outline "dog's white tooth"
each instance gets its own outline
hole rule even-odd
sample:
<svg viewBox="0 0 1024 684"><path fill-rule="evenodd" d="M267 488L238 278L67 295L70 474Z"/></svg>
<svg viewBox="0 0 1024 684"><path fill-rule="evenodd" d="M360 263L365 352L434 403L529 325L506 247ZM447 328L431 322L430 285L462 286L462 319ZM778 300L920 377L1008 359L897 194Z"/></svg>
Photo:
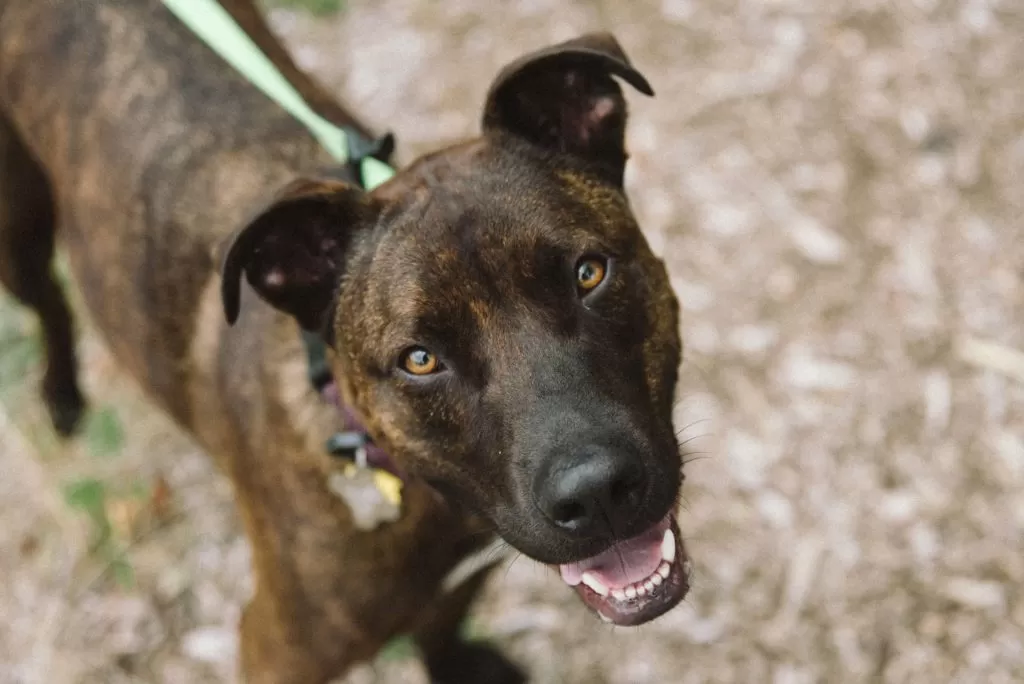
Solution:
<svg viewBox="0 0 1024 684"><path fill-rule="evenodd" d="M598 610L598 614L601 620L606 623L611 623L613 622L611 618L607 616L603 613L599 611Z"/></svg>
<svg viewBox="0 0 1024 684"><path fill-rule="evenodd" d="M676 553L675 537L671 529L666 530L666 531L661 544L661 550L662 558L669 563L674 562Z"/></svg>
<svg viewBox="0 0 1024 684"><path fill-rule="evenodd" d="M648 592L653 592L654 590L654 585L653 581L650 579L645 581L643 585Z"/></svg>
<svg viewBox="0 0 1024 684"><path fill-rule="evenodd" d="M589 572L583 572L581 579L582 583L591 589L600 596L608 596L609 592L609 588L604 585L596 576Z"/></svg>
<svg viewBox="0 0 1024 684"><path fill-rule="evenodd" d="M638 596L645 596L648 591L646 587L642 584L636 584L636 591Z"/></svg>
<svg viewBox="0 0 1024 684"><path fill-rule="evenodd" d="M632 584L626 588L625 593L627 599L632 599L636 598L637 594L636 588Z"/></svg>
<svg viewBox="0 0 1024 684"><path fill-rule="evenodd" d="M692 567L691 561L688 559L683 563L682 568L683 574L688 577L691 573Z"/></svg>
<svg viewBox="0 0 1024 684"><path fill-rule="evenodd" d="M612 589L611 594L616 600L621 601L626 600L626 595L623 590L617 589Z"/></svg>
<svg viewBox="0 0 1024 684"><path fill-rule="evenodd" d="M671 571L670 565L667 563L662 563L658 570L658 574L664 579L668 579Z"/></svg>
<svg viewBox="0 0 1024 684"><path fill-rule="evenodd" d="M661 575L656 571L649 581L653 583L656 586L661 585L664 580Z"/></svg>

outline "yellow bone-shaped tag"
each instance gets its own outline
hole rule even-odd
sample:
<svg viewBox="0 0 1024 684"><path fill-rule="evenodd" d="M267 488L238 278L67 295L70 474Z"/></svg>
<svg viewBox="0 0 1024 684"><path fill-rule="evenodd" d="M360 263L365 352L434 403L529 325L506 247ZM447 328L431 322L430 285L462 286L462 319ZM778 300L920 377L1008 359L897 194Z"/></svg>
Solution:
<svg viewBox="0 0 1024 684"><path fill-rule="evenodd" d="M397 521L401 515L401 494L403 484L399 478L383 470L349 463L339 472L334 472L329 476L328 483L330 490L347 504L352 514L354 523L358 529L369 531L375 529L383 523Z"/></svg>

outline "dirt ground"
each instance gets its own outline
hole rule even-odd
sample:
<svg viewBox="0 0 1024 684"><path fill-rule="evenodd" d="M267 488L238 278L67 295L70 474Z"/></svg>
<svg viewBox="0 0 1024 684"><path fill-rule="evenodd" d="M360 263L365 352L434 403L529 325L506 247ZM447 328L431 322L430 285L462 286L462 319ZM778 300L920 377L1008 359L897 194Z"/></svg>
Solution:
<svg viewBox="0 0 1024 684"><path fill-rule="evenodd" d="M500 66L527 50L592 29L611 28L658 93L653 100L631 95L629 192L650 242L666 259L685 310L683 333L687 348L676 420L693 452L680 519L695 565L693 590L683 606L642 629L609 628L593 618L553 574L522 558L497 575L475 613L474 630L496 640L543 683L836 682L1024 682L1024 77L1024 7L1016 0L857 0L815 3L798 0L473 1L382 0L356 3L328 18L278 8L271 19L301 61L376 126L397 133L402 161L476 131L483 92ZM91 334L82 341L89 391L100 411L85 440L61 448L49 433L33 391L39 375L34 322L4 299L0 335L0 683L231 682L235 623L248 590L247 556L225 483L203 456L145 403ZM88 552L96 522L74 507L68 486L102 480L111 538L104 553ZM345 682L426 682L418 663L396 647Z"/></svg>

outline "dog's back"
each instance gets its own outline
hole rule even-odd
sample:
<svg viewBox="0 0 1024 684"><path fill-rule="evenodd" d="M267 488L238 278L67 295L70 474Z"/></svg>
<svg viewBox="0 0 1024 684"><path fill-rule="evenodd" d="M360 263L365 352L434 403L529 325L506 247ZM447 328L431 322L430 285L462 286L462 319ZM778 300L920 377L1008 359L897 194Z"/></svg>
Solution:
<svg viewBox="0 0 1024 684"><path fill-rule="evenodd" d="M196 335L198 300L216 270L214 251L225 235L271 192L302 170L328 161L302 126L210 52L157 0L52 0L38 3L8 2L0 12L0 108L48 175L64 241L91 313L119 359L182 424L192 423L187 395L189 343Z"/></svg>

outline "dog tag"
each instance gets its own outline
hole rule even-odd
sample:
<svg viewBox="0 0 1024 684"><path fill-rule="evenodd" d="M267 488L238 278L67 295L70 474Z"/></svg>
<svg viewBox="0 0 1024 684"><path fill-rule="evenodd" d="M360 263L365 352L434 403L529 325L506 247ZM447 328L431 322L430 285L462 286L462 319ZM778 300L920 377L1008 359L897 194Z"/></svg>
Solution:
<svg viewBox="0 0 1024 684"><path fill-rule="evenodd" d="M400 479L384 470L348 463L340 471L332 473L328 479L328 488L347 504L352 513L354 523L358 529L366 531L374 530L382 524L397 521L401 515L401 495L402 483Z"/></svg>

